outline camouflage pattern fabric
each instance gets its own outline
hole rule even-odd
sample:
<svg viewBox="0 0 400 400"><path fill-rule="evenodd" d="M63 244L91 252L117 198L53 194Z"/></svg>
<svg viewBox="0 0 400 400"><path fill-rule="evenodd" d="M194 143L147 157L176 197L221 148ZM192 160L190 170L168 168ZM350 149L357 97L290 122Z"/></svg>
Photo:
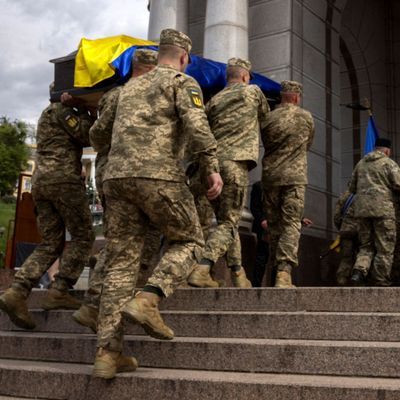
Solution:
<svg viewBox="0 0 400 400"><path fill-rule="evenodd" d="M217 154L219 160L244 161L248 162L248 170L252 169L257 165L259 154L259 130L265 127L269 114L269 106L265 97L258 86L241 83L234 83L227 86L210 100L206 106L206 111L212 132L218 143Z"/></svg>
<svg viewBox="0 0 400 400"><path fill-rule="evenodd" d="M75 184L66 183L57 185L34 186L32 192L37 212L37 221L42 240L31 255L15 275L13 284L26 290L26 295L37 284L41 277L54 262L58 258L60 258L59 272L55 275L55 282L52 283L52 287L61 290L68 290L75 284L88 260L91 247L94 239L88 202L83 183ZM65 228L70 232L71 240L64 249L65 241Z"/></svg>
<svg viewBox="0 0 400 400"><path fill-rule="evenodd" d="M229 161L225 160L220 162L221 176L224 182L224 186L219 197L211 202L217 222L217 227L208 235L204 252L202 257L215 262L228 251L234 240L238 240L238 224L241 217L246 198L247 192L248 174L246 162Z"/></svg>
<svg viewBox="0 0 400 400"><path fill-rule="evenodd" d="M354 268L363 272L366 277L369 272L373 284L384 286L389 285L396 238L395 207L394 202L394 193L400 191L400 168L396 163L379 150L375 150L364 157L356 166L353 172L349 190L357 195L354 202L355 216L359 218L360 228L359 234L360 242L360 248Z"/></svg>
<svg viewBox="0 0 400 400"><path fill-rule="evenodd" d="M206 185L200 180L200 175L197 170L196 173L190 178L190 191L192 192L195 202L196 209L198 214L203 233L204 240L207 240L213 223L214 215L214 211L212 206L206 195ZM227 266L242 265L241 246L240 237L237 231L232 243L229 247L226 254Z"/></svg>
<svg viewBox="0 0 400 400"><path fill-rule="evenodd" d="M106 180L104 184L104 190L106 198L108 216L107 221L106 264L105 268L107 272L104 283L100 309L98 343L99 347L106 347L114 351L121 351L122 345L122 332L120 311L124 304L131 298L136 282L139 270L139 259L149 221L159 227L169 244L168 249L155 269L147 284L160 288L167 297L179 286L185 282L196 261L200 261L201 250L204 245L201 228L191 194L187 186L177 183L152 179L132 178Z"/></svg>
<svg viewBox="0 0 400 400"><path fill-rule="evenodd" d="M301 221L303 217L304 209L305 185L277 186L273 186L263 185L263 198L265 211L270 233L270 255L271 265L274 271L284 271L291 272L292 268L298 266L298 247L301 229Z"/></svg>
<svg viewBox="0 0 400 400"><path fill-rule="evenodd" d="M141 76L131 80L122 87L118 97L109 107L116 106L115 122L112 115L101 114L97 123L107 125L114 122L111 149L108 155L108 161L105 172L104 180L134 176L180 182L185 182L185 174L181 164L185 143L190 136L191 151L199 157L201 168L205 170L205 176L218 171L218 161L215 154L216 150L216 143L211 133L204 110L201 95L201 89L193 78L179 72L170 66L162 65ZM98 151L108 142L102 135L100 131L90 133L92 146Z"/></svg>
<svg viewBox="0 0 400 400"><path fill-rule="evenodd" d="M341 258L340 263L336 272L336 280L340 285L344 285L348 284L349 279L351 276L354 265L359 248L358 231L354 236L347 235L341 236L340 245L340 254Z"/></svg>
<svg viewBox="0 0 400 400"><path fill-rule="evenodd" d="M265 150L263 161L263 175L262 182L264 186L278 186L301 185L307 184L307 151L311 146L314 135L314 122L311 114L307 111L293 104L283 104L276 107L269 115L265 128L262 130L261 135Z"/></svg>
<svg viewBox="0 0 400 400"><path fill-rule="evenodd" d="M359 243L358 235L359 229L359 220L354 217L355 210L354 201L349 205L344 215L343 213L345 205L351 194L347 189L339 198L335 206L334 219L335 226L339 231L341 240L340 243L340 248L341 260L336 273L337 282L340 284L347 284L348 280L351 276L353 267L355 262L358 251Z"/></svg>
<svg viewBox="0 0 400 400"><path fill-rule="evenodd" d="M392 160L383 153L377 150L375 150L364 157L356 166L353 172L349 189L352 193L356 193L354 204L355 210L355 216L359 218L372 218L382 217L394 219L395 213L393 192L400 192L400 169L396 162Z"/></svg>
<svg viewBox="0 0 400 400"><path fill-rule="evenodd" d="M36 165L32 180L32 184L48 185L64 183L73 183L80 184L80 179L82 166L81 162L82 150L83 147L90 146L88 132L93 120L85 110L78 111L71 107L65 106L60 103L52 103L43 112L38 122L37 136Z"/></svg>
<svg viewBox="0 0 400 400"><path fill-rule="evenodd" d="M104 198L102 191L103 179L105 167L107 163L109 150L110 150L113 125L113 121L114 121L119 94L121 87L117 87L105 93L99 101L98 111L100 118L96 120L90 130L90 135L96 137L98 142L102 142L96 148L97 153L96 157L95 166L96 174L95 178L96 182L96 188L99 194L100 199Z"/></svg>
<svg viewBox="0 0 400 400"><path fill-rule="evenodd" d="M396 228L396 242L393 257L393 262L391 276L391 281L396 285L400 284L400 196L396 195L394 199L395 210L396 220L395 218Z"/></svg>
<svg viewBox="0 0 400 400"><path fill-rule="evenodd" d="M393 255L396 239L396 227L395 220L391 218L360 218L360 228L359 232L360 246L354 267L354 269L360 270L366 277L369 273L370 284L381 286L390 286L391 282L390 279L393 259Z"/></svg>

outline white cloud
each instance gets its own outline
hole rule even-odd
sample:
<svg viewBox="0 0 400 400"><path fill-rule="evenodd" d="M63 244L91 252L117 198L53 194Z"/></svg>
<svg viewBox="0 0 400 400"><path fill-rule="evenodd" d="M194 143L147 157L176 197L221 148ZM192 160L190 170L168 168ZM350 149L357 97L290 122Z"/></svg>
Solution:
<svg viewBox="0 0 400 400"><path fill-rule="evenodd" d="M0 0L0 46L2 57L0 65L0 114L7 116L12 119L16 118L35 123L48 102L48 87L53 78L53 65L48 62L52 58L63 56L76 49L82 37L93 39L119 34L124 34L137 37L146 38L148 22L147 0L26 0Z"/></svg>

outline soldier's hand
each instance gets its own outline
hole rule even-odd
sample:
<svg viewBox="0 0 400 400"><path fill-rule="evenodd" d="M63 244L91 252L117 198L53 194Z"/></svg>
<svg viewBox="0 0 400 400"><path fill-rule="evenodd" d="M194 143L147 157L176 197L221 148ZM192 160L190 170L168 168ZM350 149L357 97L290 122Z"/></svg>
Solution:
<svg viewBox="0 0 400 400"><path fill-rule="evenodd" d="M207 197L209 200L213 200L217 198L220 194L222 190L223 184L222 178L221 177L219 173L213 173L207 177L209 188L207 192Z"/></svg>

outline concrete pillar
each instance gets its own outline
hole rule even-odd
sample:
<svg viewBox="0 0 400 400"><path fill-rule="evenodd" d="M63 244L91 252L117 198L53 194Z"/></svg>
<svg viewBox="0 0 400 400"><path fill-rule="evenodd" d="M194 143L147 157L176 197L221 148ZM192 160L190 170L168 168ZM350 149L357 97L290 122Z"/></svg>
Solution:
<svg viewBox="0 0 400 400"><path fill-rule="evenodd" d="M248 58L248 0L207 0L205 29L204 46L204 57L223 62L232 57L237 57Z"/></svg>
<svg viewBox="0 0 400 400"><path fill-rule="evenodd" d="M150 16L148 32L148 40L158 41L161 31L166 28L172 28L188 34L188 22L189 0L150 0Z"/></svg>

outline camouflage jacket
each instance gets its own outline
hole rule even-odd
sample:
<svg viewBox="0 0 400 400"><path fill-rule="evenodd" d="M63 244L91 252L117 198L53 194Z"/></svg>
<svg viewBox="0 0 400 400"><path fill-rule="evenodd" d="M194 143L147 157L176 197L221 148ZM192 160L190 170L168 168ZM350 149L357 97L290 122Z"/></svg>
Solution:
<svg viewBox="0 0 400 400"><path fill-rule="evenodd" d="M347 206L347 210L344 214L344 208L349 198L352 193L347 190L340 196L335 206L334 221L336 228L342 233L351 233L358 234L359 226L358 219L354 217L355 210L354 206L355 196L351 204Z"/></svg>
<svg viewBox="0 0 400 400"><path fill-rule="evenodd" d="M83 147L90 146L89 139L89 129L93 123L93 120L86 111L79 111L71 107L65 106L60 103L52 103L42 113L38 123L37 134L36 168L33 177L33 183L36 185L44 185L62 183L80 183L82 166L81 161Z"/></svg>
<svg viewBox="0 0 400 400"><path fill-rule="evenodd" d="M116 108L114 120L111 113L103 112L99 119L99 123L108 126L113 122L112 141L104 176L104 180L128 177L139 177L181 182L185 180L185 175L182 163L183 151L188 136L192 144L191 148L194 153L199 155L201 164L207 175L219 171L218 162L216 155L216 142L210 131L202 100L201 90L196 81L192 78L178 71L171 66L162 65L140 77L131 80L122 87L117 98L110 102L109 107ZM91 133L91 142L96 151L100 151L106 142L104 135L99 129Z"/></svg>
<svg viewBox="0 0 400 400"><path fill-rule="evenodd" d="M268 185L282 186L287 185L303 185L308 183L307 174L307 151L311 146L314 135L314 122L311 114L307 111L295 105L289 104L278 105L270 114L266 125L261 134L265 150L263 161L263 184Z"/></svg>
<svg viewBox="0 0 400 400"><path fill-rule="evenodd" d="M97 146L96 148L97 154L95 163L96 167L96 185L103 181L104 170L106 165L111 144L112 132L113 126L119 94L121 87L116 87L103 95L99 102L98 111L100 118L95 121L89 132L89 136L98 138Z"/></svg>
<svg viewBox="0 0 400 400"><path fill-rule="evenodd" d="M394 201L394 192L400 192L400 170L399 165L381 152L376 150L366 155L361 161L360 159L353 172L349 190L357 195L354 202L355 210L355 216L360 218L377 217L395 218Z"/></svg>
<svg viewBox="0 0 400 400"><path fill-rule="evenodd" d="M259 143L260 127L263 128L266 124L270 109L267 100L257 85L248 85L241 83L235 83L229 85L211 99L206 106L206 111L212 132L217 141L217 155L219 160L243 161L247 161L249 170L254 168L257 164L259 156Z"/></svg>

